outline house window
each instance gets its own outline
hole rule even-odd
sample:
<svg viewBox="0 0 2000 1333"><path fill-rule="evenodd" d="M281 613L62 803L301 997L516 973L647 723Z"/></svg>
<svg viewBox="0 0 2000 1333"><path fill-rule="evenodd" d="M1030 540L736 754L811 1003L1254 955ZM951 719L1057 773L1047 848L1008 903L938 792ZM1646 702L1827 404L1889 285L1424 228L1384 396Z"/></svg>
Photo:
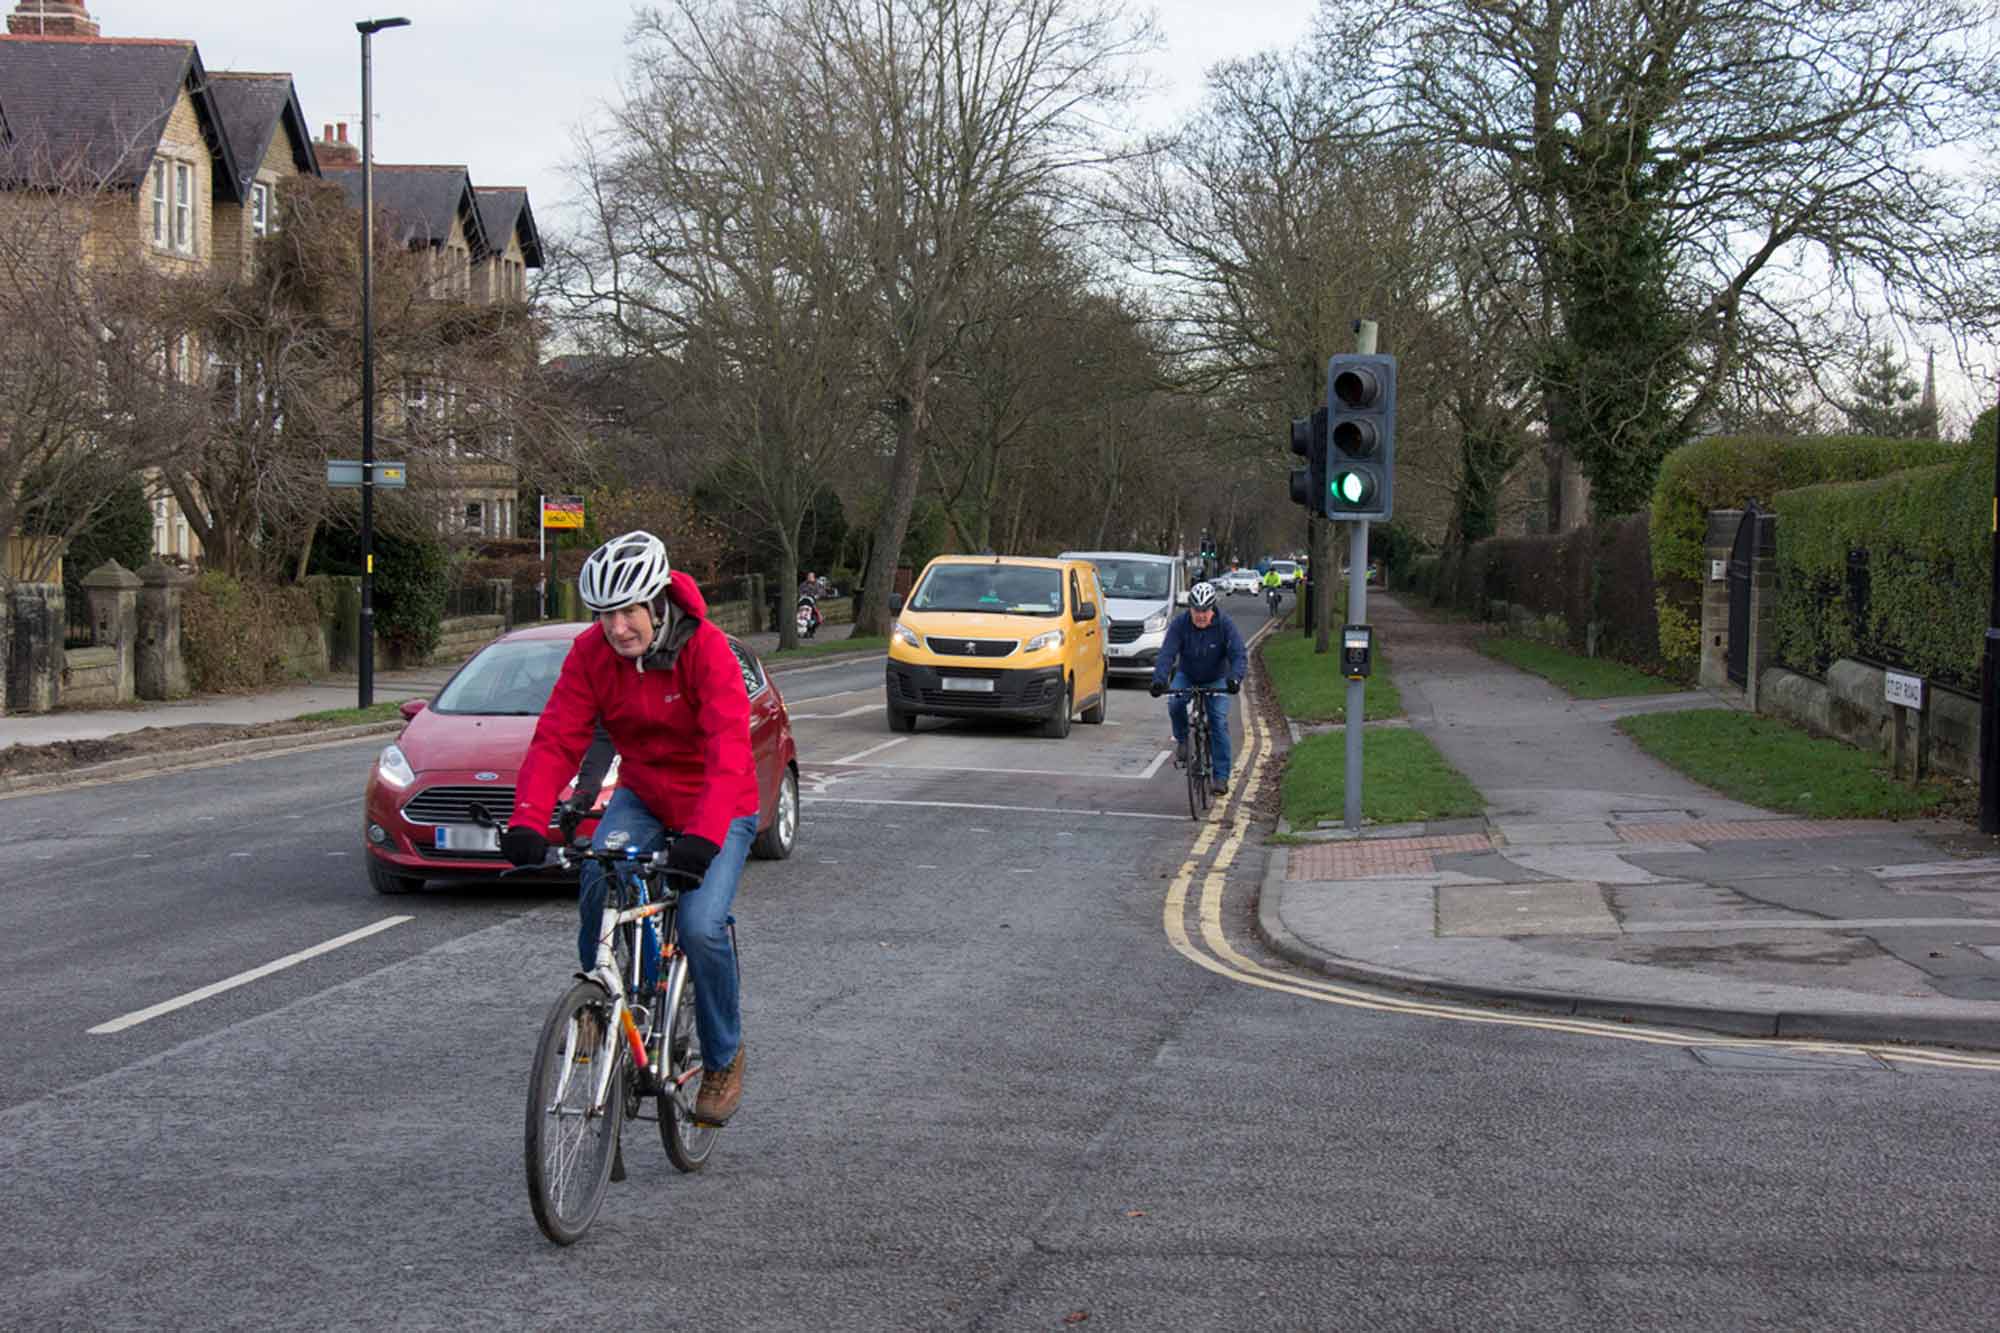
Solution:
<svg viewBox="0 0 2000 1333"><path fill-rule="evenodd" d="M168 170L166 162L155 160L151 175L150 226L151 239L154 244L163 246L167 244L169 201Z"/></svg>
<svg viewBox="0 0 2000 1333"><path fill-rule="evenodd" d="M473 532L483 532L484 515L482 502L468 502L465 507L464 518L465 531Z"/></svg>
<svg viewBox="0 0 2000 1333"><path fill-rule="evenodd" d="M259 237L268 236L274 229L271 208L271 188L268 184L260 182L253 185L251 200L251 227L253 235Z"/></svg>
<svg viewBox="0 0 2000 1333"><path fill-rule="evenodd" d="M173 246L177 251L192 252L195 244L194 187L194 170L189 164L177 162L173 164L174 199Z"/></svg>

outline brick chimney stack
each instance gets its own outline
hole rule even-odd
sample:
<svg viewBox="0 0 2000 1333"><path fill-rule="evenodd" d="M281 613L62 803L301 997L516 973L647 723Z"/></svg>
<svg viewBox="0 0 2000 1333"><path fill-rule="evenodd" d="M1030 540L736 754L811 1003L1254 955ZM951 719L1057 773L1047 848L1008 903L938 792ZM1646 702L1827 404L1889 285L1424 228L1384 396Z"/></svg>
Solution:
<svg viewBox="0 0 2000 1333"><path fill-rule="evenodd" d="M336 124L324 124L322 138L314 142L314 153L323 168L360 164L360 153L358 144L351 142L348 137L348 126L344 121Z"/></svg>
<svg viewBox="0 0 2000 1333"><path fill-rule="evenodd" d="M89 16L83 0L19 0L18 6L7 18L8 33L16 35L38 35L95 38L100 36L99 24Z"/></svg>

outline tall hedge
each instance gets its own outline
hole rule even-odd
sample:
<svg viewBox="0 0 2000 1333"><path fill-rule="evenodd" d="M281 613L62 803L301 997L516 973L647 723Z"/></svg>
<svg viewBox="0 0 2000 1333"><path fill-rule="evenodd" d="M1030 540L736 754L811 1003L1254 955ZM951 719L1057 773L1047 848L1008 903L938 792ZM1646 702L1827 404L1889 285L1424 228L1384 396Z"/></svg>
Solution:
<svg viewBox="0 0 2000 1333"><path fill-rule="evenodd" d="M1794 669L1817 676L1839 657L1862 657L1904 667L1938 682L1977 692L1987 610L1994 455L1990 444L1959 449L1957 461L1860 482L1811 486L1777 496L1777 658Z"/></svg>
<svg viewBox="0 0 2000 1333"><path fill-rule="evenodd" d="M1768 508L1779 493L1820 483L1866 480L1904 470L1949 462L1963 455L1964 445L1943 442L1859 437L1768 438L1740 437L1709 438L1678 448L1663 462L1654 491L1651 512L1651 552L1660 645L1663 656L1678 669L1691 669L1699 653L1700 588L1708 512L1740 507L1753 500Z"/></svg>
<svg viewBox="0 0 2000 1333"><path fill-rule="evenodd" d="M279 586L241 580L213 570L199 575L183 601L183 646L194 692L203 693L261 688L287 678L285 659L287 645L297 627L316 627L320 613L312 592L296 585Z"/></svg>

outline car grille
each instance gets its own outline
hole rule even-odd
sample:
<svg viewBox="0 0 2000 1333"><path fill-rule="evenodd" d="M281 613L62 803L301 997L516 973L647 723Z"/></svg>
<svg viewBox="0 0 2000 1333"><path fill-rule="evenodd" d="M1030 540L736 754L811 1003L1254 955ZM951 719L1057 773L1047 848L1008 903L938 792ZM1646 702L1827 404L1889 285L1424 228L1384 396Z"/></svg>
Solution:
<svg viewBox="0 0 2000 1333"><path fill-rule="evenodd" d="M1062 680L1052 677L1026 682L1019 693L1009 693L1003 688L989 694L926 687L920 691L921 701L926 706L949 708L955 710L1015 710L1054 703L1062 688ZM946 668L939 671L941 677L983 677L1005 682L1002 671L967 668Z"/></svg>
<svg viewBox="0 0 2000 1333"><path fill-rule="evenodd" d="M1135 642L1143 635L1143 624L1139 622L1131 622L1113 621L1110 626L1108 637L1110 643L1119 644Z"/></svg>
<svg viewBox="0 0 2000 1333"><path fill-rule="evenodd" d="M987 640L954 638L942 636L926 636L926 644L931 652L940 656L981 657L992 658L1004 657L1015 651L1019 645L1017 640Z"/></svg>
<svg viewBox="0 0 2000 1333"><path fill-rule="evenodd" d="M513 785L437 786L422 790L403 807L402 814L407 821L417 824L474 824L472 808L477 803L497 822L505 823L514 808L515 792Z"/></svg>

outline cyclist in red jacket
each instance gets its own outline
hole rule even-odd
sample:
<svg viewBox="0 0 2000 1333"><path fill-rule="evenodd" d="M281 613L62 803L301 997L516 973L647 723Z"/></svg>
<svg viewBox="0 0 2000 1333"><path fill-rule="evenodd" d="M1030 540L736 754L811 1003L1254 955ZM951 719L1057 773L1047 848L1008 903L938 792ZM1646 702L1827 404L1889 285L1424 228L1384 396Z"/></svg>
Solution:
<svg viewBox="0 0 2000 1333"><path fill-rule="evenodd" d="M679 830L668 854L674 881L683 891L678 912L681 943L688 956L704 1070L694 1114L701 1123L725 1124L741 1102L744 1063L736 961L728 929L733 898L757 825L759 797L749 731L749 702L740 666L722 631L705 619L706 601L687 574L672 572L661 540L641 530L608 541L586 559L577 583L601 633L580 633L563 664L521 769L510 825L501 836L502 851L515 865L541 865L550 850L545 836L562 783L575 771L599 720L621 755L619 784L592 839L599 849L620 832L644 855L658 850L668 829ZM583 969L615 993L618 985L601 925L606 894L605 871L593 862L581 874L579 954ZM648 922L643 976L650 986L658 977L659 941Z"/></svg>

